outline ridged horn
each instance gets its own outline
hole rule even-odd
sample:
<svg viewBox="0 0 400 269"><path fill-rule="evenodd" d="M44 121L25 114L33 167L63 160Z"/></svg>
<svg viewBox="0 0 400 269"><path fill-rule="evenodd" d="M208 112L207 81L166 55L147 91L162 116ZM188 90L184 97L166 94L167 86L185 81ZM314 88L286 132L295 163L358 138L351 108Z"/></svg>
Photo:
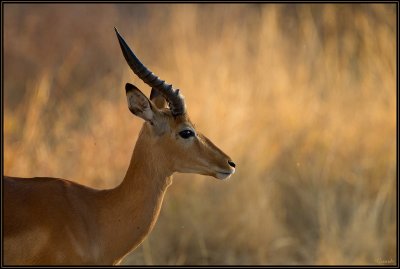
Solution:
<svg viewBox="0 0 400 269"><path fill-rule="evenodd" d="M175 116L184 114L186 111L184 99L182 95L180 94L179 89L173 89L172 85L166 83L158 77L147 68L141 62L132 51L127 44L116 28L114 28L119 41L120 46L125 59L130 67L137 76L147 84L151 87L159 91L164 97L168 101L171 112Z"/></svg>

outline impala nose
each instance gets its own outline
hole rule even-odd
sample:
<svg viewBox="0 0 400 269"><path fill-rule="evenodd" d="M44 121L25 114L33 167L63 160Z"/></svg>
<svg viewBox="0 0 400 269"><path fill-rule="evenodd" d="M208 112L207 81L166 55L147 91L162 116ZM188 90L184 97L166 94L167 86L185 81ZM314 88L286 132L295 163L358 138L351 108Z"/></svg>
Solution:
<svg viewBox="0 0 400 269"><path fill-rule="evenodd" d="M235 168L236 167L235 163L229 160L228 163L231 167Z"/></svg>

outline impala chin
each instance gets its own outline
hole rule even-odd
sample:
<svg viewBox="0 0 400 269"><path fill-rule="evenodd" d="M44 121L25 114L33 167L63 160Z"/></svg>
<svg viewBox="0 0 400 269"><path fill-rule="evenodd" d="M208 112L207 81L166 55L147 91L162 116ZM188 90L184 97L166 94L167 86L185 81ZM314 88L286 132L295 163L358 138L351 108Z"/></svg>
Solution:
<svg viewBox="0 0 400 269"><path fill-rule="evenodd" d="M235 170L227 172L218 172L213 176L216 177L218 179L224 180L230 178L230 176L234 174L235 172Z"/></svg>
<svg viewBox="0 0 400 269"><path fill-rule="evenodd" d="M212 171L197 171L191 170L179 171L182 173L190 173L199 174L207 176L210 176L218 179L223 180L230 178L235 172L235 169L231 170L225 171L222 170Z"/></svg>

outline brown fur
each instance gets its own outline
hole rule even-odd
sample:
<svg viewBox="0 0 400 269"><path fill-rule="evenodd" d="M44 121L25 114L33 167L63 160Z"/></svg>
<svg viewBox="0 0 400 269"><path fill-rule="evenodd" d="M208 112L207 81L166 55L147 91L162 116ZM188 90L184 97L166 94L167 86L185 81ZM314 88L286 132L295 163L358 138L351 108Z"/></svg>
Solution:
<svg viewBox="0 0 400 269"><path fill-rule="evenodd" d="M4 265L78 265L89 264L106 265L119 263L123 257L138 246L151 231L158 217L166 190L171 183L173 172L187 172L203 174L221 178L221 174L216 173L227 171L232 174L235 170L226 162L231 159L209 141L206 137L199 133L189 140L182 139L178 134L182 128L194 128L187 115L173 117L167 109L160 109L149 99L147 104L138 94L140 100L134 99L135 105L150 105L153 115L152 120L144 124L135 147L130 164L123 182L112 190L96 190L64 179L48 178L32 178L26 179L11 177L4 177L4 217L3 221L4 231Z"/></svg>

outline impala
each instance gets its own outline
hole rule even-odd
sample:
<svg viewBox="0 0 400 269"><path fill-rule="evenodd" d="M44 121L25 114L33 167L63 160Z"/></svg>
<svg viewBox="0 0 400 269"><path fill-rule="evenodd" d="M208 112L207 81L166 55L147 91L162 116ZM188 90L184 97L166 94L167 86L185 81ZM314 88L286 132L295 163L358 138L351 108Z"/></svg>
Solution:
<svg viewBox="0 0 400 269"><path fill-rule="evenodd" d="M149 100L135 85L127 83L125 87L129 111L145 121L138 137L127 172L121 184L112 189L98 190L64 179L43 177L30 178L4 177L3 181L4 193L3 233L4 265L40 265L117 264L143 241L153 228L158 217L165 192L170 185L174 172L203 174L220 179L229 178L235 171L235 165L230 158L201 133L195 129L187 114L184 99L179 91L160 79L142 64L115 29L123 55L130 67L137 76L152 88Z"/></svg>

